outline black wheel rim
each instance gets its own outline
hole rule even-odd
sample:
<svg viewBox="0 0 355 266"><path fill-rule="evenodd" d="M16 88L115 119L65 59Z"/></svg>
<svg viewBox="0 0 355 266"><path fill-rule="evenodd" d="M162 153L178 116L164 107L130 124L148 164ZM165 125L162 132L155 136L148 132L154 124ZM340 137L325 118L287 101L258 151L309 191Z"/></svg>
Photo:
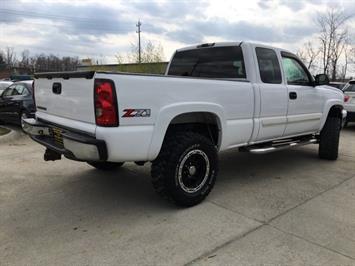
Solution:
<svg viewBox="0 0 355 266"><path fill-rule="evenodd" d="M207 180L210 172L210 164L209 159L205 152L201 150L196 149L188 152L182 159L179 166L178 171L178 182L180 186L185 192L190 193L194 193L198 191L203 187Z"/></svg>

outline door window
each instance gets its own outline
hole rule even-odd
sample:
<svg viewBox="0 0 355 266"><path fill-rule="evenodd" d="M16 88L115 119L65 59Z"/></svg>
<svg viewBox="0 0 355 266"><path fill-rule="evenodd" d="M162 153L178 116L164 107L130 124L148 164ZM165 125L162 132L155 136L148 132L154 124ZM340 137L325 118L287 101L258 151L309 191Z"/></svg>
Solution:
<svg viewBox="0 0 355 266"><path fill-rule="evenodd" d="M20 95L24 94L25 90L26 90L24 85L19 84L17 85L16 86L12 93L13 96Z"/></svg>
<svg viewBox="0 0 355 266"><path fill-rule="evenodd" d="M281 72L279 62L276 54L274 50L266 48L264 48L256 47L256 52L259 68L260 73L260 77L263 83L280 84L282 81Z"/></svg>
<svg viewBox="0 0 355 266"><path fill-rule="evenodd" d="M308 74L304 68L296 59L287 57L283 57L282 59L284 72L285 72L287 83L291 85L298 85L309 86L311 82Z"/></svg>

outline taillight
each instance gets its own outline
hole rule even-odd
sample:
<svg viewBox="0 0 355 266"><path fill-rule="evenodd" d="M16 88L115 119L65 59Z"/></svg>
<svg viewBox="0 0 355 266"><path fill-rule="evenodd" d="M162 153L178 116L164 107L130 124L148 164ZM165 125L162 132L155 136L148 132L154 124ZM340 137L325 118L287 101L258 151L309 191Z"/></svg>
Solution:
<svg viewBox="0 0 355 266"><path fill-rule="evenodd" d="M101 79L95 79L94 91L94 95L95 113L96 123L98 126L109 127L113 127L118 126L118 120L117 101L115 88L114 84L111 80Z"/></svg>
<svg viewBox="0 0 355 266"><path fill-rule="evenodd" d="M350 96L346 95L344 95L344 102L348 102L348 101L350 98Z"/></svg>

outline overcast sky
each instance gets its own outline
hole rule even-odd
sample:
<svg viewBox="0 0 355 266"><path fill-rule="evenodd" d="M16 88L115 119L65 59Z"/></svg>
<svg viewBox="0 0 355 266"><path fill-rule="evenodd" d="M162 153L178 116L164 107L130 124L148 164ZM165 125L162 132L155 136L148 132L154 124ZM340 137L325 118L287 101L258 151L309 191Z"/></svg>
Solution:
<svg viewBox="0 0 355 266"><path fill-rule="evenodd" d="M139 18L142 22L142 42L150 40L154 43L160 43L163 47L167 61L175 49L188 45L204 42L251 40L256 42L267 43L295 51L305 42L313 38L318 30L315 24L316 12L324 12L328 6L335 6L343 9L349 14L355 13L355 1L334 0L330 1L322 0L220 0L160 1L74 0L0 0L0 49L13 46L18 53L24 49L29 49L32 54L46 53L84 57L104 58L106 63L115 63L114 55L119 52L123 54L131 49L131 43L137 43L136 24Z"/></svg>

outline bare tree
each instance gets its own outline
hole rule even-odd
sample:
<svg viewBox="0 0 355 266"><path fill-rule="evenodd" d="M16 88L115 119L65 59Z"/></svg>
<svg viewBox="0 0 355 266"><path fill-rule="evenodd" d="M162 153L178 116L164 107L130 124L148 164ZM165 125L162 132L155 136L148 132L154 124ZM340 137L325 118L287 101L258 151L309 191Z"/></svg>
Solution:
<svg viewBox="0 0 355 266"><path fill-rule="evenodd" d="M349 66L349 65L354 63L355 49L350 43L349 41L345 44L343 53L344 55L344 63L341 67L341 69L339 77L344 81L345 81Z"/></svg>
<svg viewBox="0 0 355 266"><path fill-rule="evenodd" d="M5 52L5 64L9 67L14 67L16 63L16 55L14 51L14 48L12 47L6 47Z"/></svg>
<svg viewBox="0 0 355 266"><path fill-rule="evenodd" d="M118 64L122 64L124 62L124 58L122 54L118 53L115 55L115 56Z"/></svg>
<svg viewBox="0 0 355 266"><path fill-rule="evenodd" d="M163 47L159 44L154 44L153 42L149 41L141 48L141 61L139 61L139 48L136 44L131 44L131 52L124 56L121 54L116 54L116 58L118 63L121 64L124 62L135 63L147 63L160 62L164 61L164 54Z"/></svg>
<svg viewBox="0 0 355 266"><path fill-rule="evenodd" d="M330 74L332 80L335 80L337 75L339 59L343 53L348 34L346 23L349 20L350 16L345 15L345 13L339 9L331 8L324 14L320 14L317 19L317 23L320 28L320 35L319 37L321 45L320 51L321 51L322 68L324 73Z"/></svg>
<svg viewBox="0 0 355 266"><path fill-rule="evenodd" d="M6 66L5 58L5 54L1 49L0 52L0 69L5 68Z"/></svg>
<svg viewBox="0 0 355 266"><path fill-rule="evenodd" d="M19 61L19 66L23 68L32 69L32 67L30 63L30 54L29 50L25 49L27 50L22 51L21 55L21 59Z"/></svg>
<svg viewBox="0 0 355 266"><path fill-rule="evenodd" d="M164 52L162 47L161 44L155 45L150 41L149 40L143 50L141 61L142 62L148 63L155 62L162 62L164 59Z"/></svg>
<svg viewBox="0 0 355 266"><path fill-rule="evenodd" d="M311 41L308 41L308 42L304 44L302 48L297 52L297 54L302 61L306 64L307 68L311 70L315 68L316 61L318 58L320 53L320 49L316 49L313 45Z"/></svg>

